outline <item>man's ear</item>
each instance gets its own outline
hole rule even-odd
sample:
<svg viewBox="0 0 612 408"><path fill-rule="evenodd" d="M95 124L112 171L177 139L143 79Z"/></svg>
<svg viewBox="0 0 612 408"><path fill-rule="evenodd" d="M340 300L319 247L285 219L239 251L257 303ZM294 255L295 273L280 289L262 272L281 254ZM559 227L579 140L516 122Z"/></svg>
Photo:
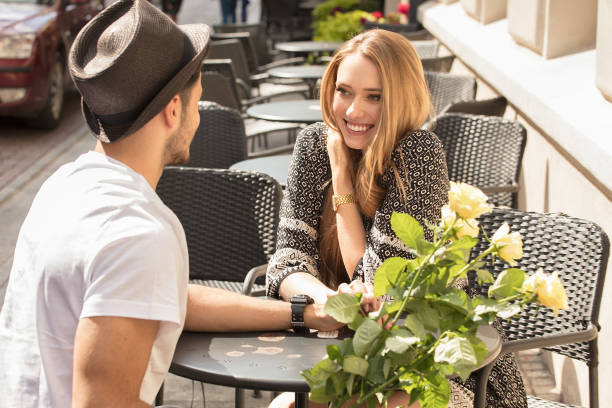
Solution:
<svg viewBox="0 0 612 408"><path fill-rule="evenodd" d="M180 122L182 105L179 95L177 93L168 103L162 110L161 112L164 122L169 128L173 129L179 126Z"/></svg>

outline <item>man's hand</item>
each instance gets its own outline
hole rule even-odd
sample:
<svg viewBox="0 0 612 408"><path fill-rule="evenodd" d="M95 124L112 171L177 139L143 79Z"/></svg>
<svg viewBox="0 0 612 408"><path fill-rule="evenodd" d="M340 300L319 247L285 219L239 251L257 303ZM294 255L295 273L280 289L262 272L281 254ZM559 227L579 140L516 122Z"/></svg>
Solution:
<svg viewBox="0 0 612 408"><path fill-rule="evenodd" d="M305 325L309 328L316 329L320 331L330 331L338 329L345 325L337 321L329 315L324 311L324 304L319 304L315 303L307 305L304 311L304 319Z"/></svg>

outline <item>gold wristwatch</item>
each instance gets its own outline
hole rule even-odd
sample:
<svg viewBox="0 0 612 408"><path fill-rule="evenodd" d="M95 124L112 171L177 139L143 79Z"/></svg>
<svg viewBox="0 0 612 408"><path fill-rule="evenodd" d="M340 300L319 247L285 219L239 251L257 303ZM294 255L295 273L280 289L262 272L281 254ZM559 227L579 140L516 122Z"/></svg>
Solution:
<svg viewBox="0 0 612 408"><path fill-rule="evenodd" d="M337 211L338 207L343 204L357 203L357 202L353 194L343 194L339 195L333 195L332 199L333 211Z"/></svg>

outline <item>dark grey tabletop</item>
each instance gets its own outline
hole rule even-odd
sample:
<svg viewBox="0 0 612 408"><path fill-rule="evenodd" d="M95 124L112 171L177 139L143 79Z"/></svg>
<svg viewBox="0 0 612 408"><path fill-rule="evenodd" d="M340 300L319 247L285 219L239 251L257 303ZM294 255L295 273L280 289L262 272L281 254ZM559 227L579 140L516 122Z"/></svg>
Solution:
<svg viewBox="0 0 612 408"><path fill-rule="evenodd" d="M326 355L326 345L340 343L340 339L321 339L314 333L307 335L297 335L290 332L256 333L204 333L184 332L178 342L170 369L172 373L184 377L218 385L251 389L260 389L274 391L288 391L302 393L308 392L309 388L305 380L301 377L300 372L313 366ZM483 325L479 330L479 336L485 343L489 351L487 358L479 367L483 367L495 359L501 349L501 339L493 327Z"/></svg>
<svg viewBox="0 0 612 408"><path fill-rule="evenodd" d="M291 162L292 155L289 154L285 155L278 155L244 160L236 163L229 168L233 170L252 171L257 171L269 175L278 181L279 184L284 187L287 181L289 167Z"/></svg>
<svg viewBox="0 0 612 408"><path fill-rule="evenodd" d="M247 110L247 114L253 118L274 121L305 123L312 123L321 121L322 117L320 105L320 101L316 99L308 99L304 100L296 100L277 102L266 103L254 105Z"/></svg>
<svg viewBox="0 0 612 408"><path fill-rule="evenodd" d="M344 42L330 42L308 41L292 41L288 42L279 42L274 45L276 49L284 52L303 53L312 53L333 52L341 46Z"/></svg>

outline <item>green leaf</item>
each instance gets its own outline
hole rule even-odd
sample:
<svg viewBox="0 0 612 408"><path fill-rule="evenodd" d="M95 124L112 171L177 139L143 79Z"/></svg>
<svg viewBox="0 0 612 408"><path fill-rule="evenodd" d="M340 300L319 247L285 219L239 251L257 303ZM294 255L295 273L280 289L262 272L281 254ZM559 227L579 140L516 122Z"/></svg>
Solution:
<svg viewBox="0 0 612 408"><path fill-rule="evenodd" d="M435 362L445 362L452 365L457 374L465 381L477 363L476 353L469 339L461 336L455 336L451 338L447 337L442 338L435 350L434 359Z"/></svg>
<svg viewBox="0 0 612 408"><path fill-rule="evenodd" d="M489 297L493 296L496 298L503 298L511 296L521 288L524 280L524 273L522 270L515 268L511 268L505 270L499 274L495 282L489 289Z"/></svg>
<svg viewBox="0 0 612 408"><path fill-rule="evenodd" d="M439 300L444 302L464 312L467 312L469 305L469 300L467 295L464 291L455 288L451 288L451 291L439 297Z"/></svg>
<svg viewBox="0 0 612 408"><path fill-rule="evenodd" d="M418 242L424 235L423 229L417 220L409 214L394 212L391 216L391 225L393 230L400 240L409 247L416 250L418 246Z"/></svg>
<svg viewBox="0 0 612 408"><path fill-rule="evenodd" d="M368 360L369 366L367 373L367 379L368 383L373 384L384 384L385 380L383 369L385 362L387 359L379 355L375 355Z"/></svg>
<svg viewBox="0 0 612 408"><path fill-rule="evenodd" d="M423 402L422 406L429 408L447 408L450 397L450 386L448 380L444 379L440 384L435 384L431 383L426 386L424 390L422 401Z"/></svg>
<svg viewBox="0 0 612 408"><path fill-rule="evenodd" d="M350 374L346 382L346 385L347 395L351 396L354 392L353 391L353 386L355 378L355 374Z"/></svg>
<svg viewBox="0 0 612 408"><path fill-rule="evenodd" d="M476 269L477 276L478 282L479 284L486 283L490 283L494 282L494 280L493 276L488 270L482 269Z"/></svg>
<svg viewBox="0 0 612 408"><path fill-rule="evenodd" d="M435 332L439 329L439 322L440 318L439 314L437 310L429 306L424 306L418 313L419 317L425 328L430 331Z"/></svg>
<svg viewBox="0 0 612 408"><path fill-rule="evenodd" d="M393 331L391 336L386 339L385 344L386 349L399 354L403 353L412 345L419 342L421 339L413 335L407 330L401 328Z"/></svg>
<svg viewBox="0 0 612 408"><path fill-rule="evenodd" d="M339 347L336 345L327 345L326 348L327 354L330 360L341 361L342 361L343 357L342 353L340 351Z"/></svg>
<svg viewBox="0 0 612 408"><path fill-rule="evenodd" d="M413 334L421 340L425 339L426 335L424 326L420 319L415 314L411 314L406 316L404 324L410 331Z"/></svg>
<svg viewBox="0 0 612 408"><path fill-rule="evenodd" d="M332 400L334 396L330 391L326 385L321 385L323 386L310 387L309 399L314 402L324 404Z"/></svg>
<svg viewBox="0 0 612 408"><path fill-rule="evenodd" d="M359 298L351 294L337 294L328 299L324 309L327 314L331 316L339 322L347 324L353 321L359 313L360 307L360 303Z"/></svg>
<svg viewBox="0 0 612 408"><path fill-rule="evenodd" d="M352 330L357 330L360 325L361 325L365 318L363 315L359 314L357 314L353 321L348 324L348 327Z"/></svg>
<svg viewBox="0 0 612 408"><path fill-rule="evenodd" d="M374 321L366 318L356 331L353 340L353 346L355 353L359 356L363 356L368 350L370 346L374 340L383 329Z"/></svg>
<svg viewBox="0 0 612 408"><path fill-rule="evenodd" d="M387 259L386 259L376 271L374 278L374 296L380 296L385 294L390 286L395 286L399 276L405 269L410 262L408 259L397 257L392 257Z"/></svg>
<svg viewBox="0 0 612 408"><path fill-rule="evenodd" d="M392 361L388 358L384 360L383 369L383 375L386 380L389 376L389 373L392 366Z"/></svg>
<svg viewBox="0 0 612 408"><path fill-rule="evenodd" d="M474 349L477 361L477 364L480 364L486 358L488 354L488 350L485 343L479 338L476 336L470 336L470 341Z"/></svg>
<svg viewBox="0 0 612 408"><path fill-rule="evenodd" d="M344 371L350 373L365 377L369 366L368 362L364 359L360 357L356 356L349 356L344 359L343 367Z"/></svg>

